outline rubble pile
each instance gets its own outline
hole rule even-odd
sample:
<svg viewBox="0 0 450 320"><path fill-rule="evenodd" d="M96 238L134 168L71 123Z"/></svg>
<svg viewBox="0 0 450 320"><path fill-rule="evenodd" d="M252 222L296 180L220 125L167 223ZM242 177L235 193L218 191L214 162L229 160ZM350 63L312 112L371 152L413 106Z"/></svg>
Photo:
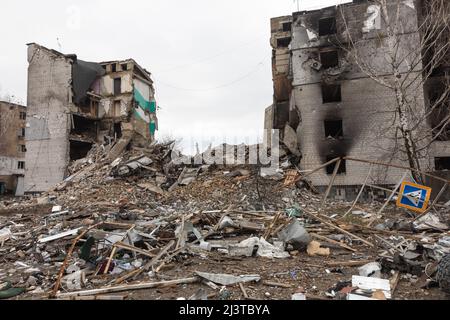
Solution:
<svg viewBox="0 0 450 320"><path fill-rule="evenodd" d="M84 158L70 165L70 177L50 192L18 202L6 200L0 203L0 298L42 299L48 297L62 299L126 299L158 298L199 300L212 299L335 299L362 300L409 299L428 296L442 297L445 293L437 287L448 287L448 258L443 258L450 254L449 218L450 207L443 206L416 219L406 212L391 205L380 215L376 203L361 204L354 211L346 212L351 203L328 201L323 207L321 195L313 193L309 184L286 158L282 159L284 169L277 172L281 178L263 174L260 166L194 164L176 164L171 157L172 143L124 150L114 159L110 158L111 149L97 146Z"/></svg>

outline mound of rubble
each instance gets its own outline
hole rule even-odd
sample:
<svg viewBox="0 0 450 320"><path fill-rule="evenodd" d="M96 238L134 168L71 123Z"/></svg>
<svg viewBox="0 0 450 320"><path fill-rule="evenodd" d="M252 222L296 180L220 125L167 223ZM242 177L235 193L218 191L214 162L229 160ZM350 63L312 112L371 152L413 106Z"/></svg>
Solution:
<svg viewBox="0 0 450 320"><path fill-rule="evenodd" d="M450 252L449 219L450 208L444 206L417 219L392 204L379 216L377 203L360 204L356 211L346 212L351 203L328 201L322 208L322 198L290 163L289 154L282 152L283 169L271 175L262 174L260 165L208 165L204 163L176 164L172 156L173 143L152 145L148 148L132 148L119 152L99 146L94 147L86 158L74 162L69 169L70 176L50 192L18 201L14 199L0 201L0 299L124 299L349 299L407 299L446 298L436 278L439 261Z"/></svg>

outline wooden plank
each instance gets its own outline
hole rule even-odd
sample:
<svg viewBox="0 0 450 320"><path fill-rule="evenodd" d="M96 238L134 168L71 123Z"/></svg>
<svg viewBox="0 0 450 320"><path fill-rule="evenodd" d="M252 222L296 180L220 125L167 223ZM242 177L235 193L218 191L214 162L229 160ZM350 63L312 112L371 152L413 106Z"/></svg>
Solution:
<svg viewBox="0 0 450 320"><path fill-rule="evenodd" d="M381 162L358 159L349 157L344 157L345 160L358 162L367 163L384 166L408 170L417 172L429 177L439 180L446 183L450 183L450 180L440 177L412 168L393 164L389 164Z"/></svg>
<svg viewBox="0 0 450 320"><path fill-rule="evenodd" d="M181 284L188 284L195 283L199 281L199 277L193 277L191 278L186 278L177 280L156 282L148 283L143 283L128 285L117 286L113 287L109 287L98 289L89 290L67 293L58 294L56 298L60 298L76 296L88 296L118 292L137 290L147 289L170 286Z"/></svg>
<svg viewBox="0 0 450 320"><path fill-rule="evenodd" d="M274 282L268 281L263 281L263 284L268 286L275 287L288 288L292 288L292 285L288 284Z"/></svg>
<svg viewBox="0 0 450 320"><path fill-rule="evenodd" d="M325 265L329 267L353 267L362 266L367 264L373 262L373 260L365 260L363 261L345 261L329 262L325 262Z"/></svg>
<svg viewBox="0 0 450 320"><path fill-rule="evenodd" d="M303 213L310 216L311 217L316 220L321 222L326 225L332 228L350 236L355 239L360 241L372 247L374 247L374 244L371 243L366 240L359 237L335 225L324 220L325 219L320 218L317 216L304 210Z"/></svg>
<svg viewBox="0 0 450 320"><path fill-rule="evenodd" d="M157 255L155 254L154 254L149 251L145 250L132 246L126 244L121 242L119 242L114 244L114 246L118 248L127 250L139 253L148 257L153 258Z"/></svg>
<svg viewBox="0 0 450 320"><path fill-rule="evenodd" d="M248 299L249 297L243 284L241 283L239 283L239 286L243 294L245 299Z"/></svg>
<svg viewBox="0 0 450 320"><path fill-rule="evenodd" d="M312 234L312 237L314 237L325 242L326 242L337 245L338 246L353 252L357 252L357 250L352 248L351 247L347 245L329 238L316 234Z"/></svg>
<svg viewBox="0 0 450 320"><path fill-rule="evenodd" d="M367 175L359 193L356 198L351 207L346 213L343 217L345 218L348 214L350 214L358 202L360 198L361 197L371 175L373 168L373 164L371 164Z"/></svg>
<svg viewBox="0 0 450 320"><path fill-rule="evenodd" d="M340 158L335 165L334 171L327 189L322 201L321 206L322 208L326 203L327 199L330 193L333 186L342 161Z"/></svg>
<svg viewBox="0 0 450 320"><path fill-rule="evenodd" d="M407 171L406 170L402 177L399 181L389 197L381 209L378 211L377 215L381 214L383 211L391 201L397 192L397 191L400 187L407 176L409 172ZM369 223L368 227L369 226L375 221L376 217Z"/></svg>
<svg viewBox="0 0 450 320"><path fill-rule="evenodd" d="M116 253L117 249L118 248L114 246L112 250L107 263L105 269L103 273L104 275L108 274L108 273L112 260L114 257Z"/></svg>
<svg viewBox="0 0 450 320"><path fill-rule="evenodd" d="M336 158L326 163L315 169L311 171L305 175L300 177L296 180L296 182L300 181L313 174L334 163L342 159L338 158Z"/></svg>
<svg viewBox="0 0 450 320"><path fill-rule="evenodd" d="M78 232L83 228L78 228L76 229L70 230L62 233L47 237L39 239L38 242L39 243L45 243L53 241L64 238L70 236L74 236L78 234Z"/></svg>

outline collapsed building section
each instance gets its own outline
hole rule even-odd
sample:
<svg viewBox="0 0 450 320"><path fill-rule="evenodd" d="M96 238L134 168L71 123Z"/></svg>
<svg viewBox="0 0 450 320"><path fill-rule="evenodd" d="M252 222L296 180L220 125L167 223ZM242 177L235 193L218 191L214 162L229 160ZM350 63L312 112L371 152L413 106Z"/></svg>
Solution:
<svg viewBox="0 0 450 320"><path fill-rule="evenodd" d="M24 106L8 102L0 101L0 195L8 193L13 193L17 196L22 196L24 191L24 176L26 163L25 160L26 146L25 141L27 108Z"/></svg>
<svg viewBox="0 0 450 320"><path fill-rule="evenodd" d="M28 121L27 146L28 150L27 161L30 165L26 168L25 191L30 192L46 191L66 178L68 164L72 161L84 158L95 143L116 147L126 145L131 142L136 146L144 147L155 141L155 133L158 128L156 113L157 108L153 83L150 73L136 63L133 59L98 63L82 61L75 55L66 55L33 43L28 45L28 106L29 114Z"/></svg>
<svg viewBox="0 0 450 320"><path fill-rule="evenodd" d="M274 17L271 21L273 59L274 103L266 112L266 127L272 123L271 129L280 129L281 139L292 153L301 157L299 167L305 172L338 157L349 157L401 164L405 162L399 155L394 140L386 134L400 120L395 118L390 107L396 103L396 94L379 83L361 69L361 65L357 59L363 57L368 63L367 69L374 70L387 81L395 81L395 77L402 78L417 78L418 89L407 97L415 102L412 113L423 114L430 100L442 98L442 93L449 85L442 79L448 79L448 69L444 66L435 71L436 77L425 86L420 83L426 62L419 61L411 66L411 52L421 46L420 21L423 1L388 1L388 6L392 9L400 2L399 19L402 25L395 36L398 41L397 52L400 62L396 76L389 68L387 54L389 45L386 36L387 30L377 5L371 1L356 1L313 11L294 12L292 16ZM437 141L422 139L423 145L429 144L429 152L419 160L421 167L429 171L449 169L447 160L450 155L450 145L448 141L449 123L441 123L448 111L449 98L441 101L442 107L435 110L430 120L439 133ZM362 163L342 161L336 172L332 196L349 200L355 198L367 175L367 169ZM401 178L404 171L391 168L386 171L374 172L369 183L381 186L394 186ZM312 178L312 182L320 191L325 191L335 170L334 162ZM359 56L355 57L351 49L357 50ZM424 132L432 128L423 125ZM385 191L380 191L380 196L385 196Z"/></svg>

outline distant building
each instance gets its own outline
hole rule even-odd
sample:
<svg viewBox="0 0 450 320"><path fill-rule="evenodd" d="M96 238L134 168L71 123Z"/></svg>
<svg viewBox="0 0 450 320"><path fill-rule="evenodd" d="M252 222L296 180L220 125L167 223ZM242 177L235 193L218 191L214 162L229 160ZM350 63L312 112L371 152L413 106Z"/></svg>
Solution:
<svg viewBox="0 0 450 320"><path fill-rule="evenodd" d="M26 107L12 103L0 101L0 194L11 193L20 196L24 194L24 177L26 165L25 156L27 150L25 141L26 123L27 111Z"/></svg>
<svg viewBox="0 0 450 320"><path fill-rule="evenodd" d="M155 133L158 128L157 107L151 74L131 59L123 61L115 61L96 63L79 60L76 55L66 55L33 43L28 45L28 119L27 146L25 192L37 192L46 191L67 178L67 169L70 162L85 157L94 144L108 144L112 146L119 143L132 143L137 146L145 146L155 141Z"/></svg>
<svg viewBox="0 0 450 320"><path fill-rule="evenodd" d="M386 58L383 51L383 24L371 26L375 1L355 0L349 3L317 10L296 12L291 15L271 19L271 45L273 49L273 70L274 100L271 112L266 110L266 128L270 122L273 129L281 129L281 140L288 146L298 146L291 153L300 153L301 159L300 166L301 170L311 170L337 157L351 157L409 166L387 150L393 149L393 139L377 134L376 130L395 120L385 107L397 99L395 95L363 73L343 48L348 32L371 61L382 69ZM421 16L422 1L401 1L400 19L403 23L397 36L400 40L398 55L406 56L399 68L401 74L407 72L421 80L422 63L417 63L412 71L408 65L408 50L420 48L418 27ZM368 166L362 163L343 161L336 178L332 194L336 198L355 198L367 174ZM430 171L439 170L450 170L450 124L441 137L432 143L428 157L421 159L423 167ZM418 110L425 110L431 96L439 96L438 87L430 81L430 85L421 87L413 93ZM397 184L405 170L391 168L377 172L378 179L374 184L390 186ZM334 164L310 177L319 190L327 187L334 170ZM394 75L388 72L381 76L392 79ZM389 0L393 6L399 2Z"/></svg>

